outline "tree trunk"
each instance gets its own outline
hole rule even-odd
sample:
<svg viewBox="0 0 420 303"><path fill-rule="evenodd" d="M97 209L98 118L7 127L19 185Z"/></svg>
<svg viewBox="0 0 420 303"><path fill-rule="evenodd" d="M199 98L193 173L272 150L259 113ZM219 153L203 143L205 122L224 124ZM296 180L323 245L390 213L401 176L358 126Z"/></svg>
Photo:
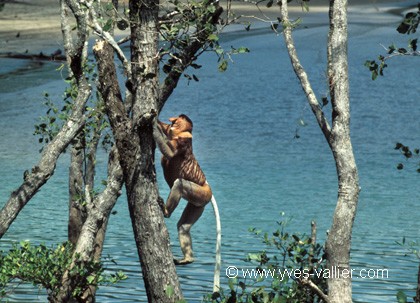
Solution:
<svg viewBox="0 0 420 303"><path fill-rule="evenodd" d="M89 261L99 257L102 251L104 234L110 213L121 193L121 189L123 182L123 176L121 167L119 163L118 151L114 147L110 152L108 164L108 173L107 186L104 191L92 200L90 196L91 189L87 186L85 190L86 194L86 199L87 217L83 225L74 250L72 267L63 275L62 284L59 294L50 300L53 302L95 302L95 287L88 288L80 298L72 298L72 293L75 287L74 282L74 277L70 276L69 272L74 265L76 261Z"/></svg>
<svg viewBox="0 0 420 303"><path fill-rule="evenodd" d="M417 280L416 295L414 299L414 302L416 303L420 303L420 264L418 267Z"/></svg>
<svg viewBox="0 0 420 303"><path fill-rule="evenodd" d="M328 302L337 303L352 303L351 281L349 264L350 258L351 235L357 207L359 190L358 174L353 152L350 135L350 109L347 52L347 0L330 0L330 28L328 46L328 72L332 110L332 124L331 127L311 87L306 73L298 59L291 33L291 24L288 18L287 0L282 0L281 11L284 29L283 33L293 68L300 81L309 103L319 125L331 149L336 165L338 180L338 197L332 225L326 242L327 266L331 274L327 281L328 285Z"/></svg>
<svg viewBox="0 0 420 303"><path fill-rule="evenodd" d="M86 207L83 202L84 198L84 183L83 170L84 156L82 152L83 147L82 142L82 135L79 135L72 146L71 151L69 174L69 211L68 234L68 238L74 247L75 246L79 237L81 229L87 217Z"/></svg>
<svg viewBox="0 0 420 303"><path fill-rule="evenodd" d="M84 130L73 142L69 175L69 223L68 227L69 239L74 246L73 262L71 268L78 262L90 261L92 260L99 261L101 256L105 233L110 213L118 198L121 193L122 181L122 171L119 163L117 150L113 148L109 154L107 186L101 194L95 197L91 197L94 186L94 181L97 149L101 134L103 119L99 102L95 114L95 124ZM87 40L89 36L88 26L89 11L80 6L77 0L61 0L61 18L63 35L68 65L70 69L70 76L84 72L82 67L75 69L77 63L84 64L87 54ZM84 290L83 294L76 298L72 294L76 286L77 277L70 276L69 271L63 275L62 285L58 294L50 300L54 302L95 302L96 287L91 286ZM78 41L73 41L69 19L70 9L78 22ZM86 132L91 132L90 141L86 142ZM80 109L85 110L84 106Z"/></svg>
<svg viewBox="0 0 420 303"><path fill-rule="evenodd" d="M139 109L149 114L155 105L154 96L148 95L149 99L136 91L133 109L133 117L139 118L131 120L126 113L118 85L115 67L113 61L113 50L109 45L102 41L93 48L98 64L98 71L100 82L99 90L103 96L118 150L120 155L120 162L123 170L131 219L141 265L144 281L149 302L175 302L182 299L182 295L170 247L169 236L160 207L157 202L158 196L156 176L154 165L154 143L152 132L151 120L143 124ZM141 86L154 92L147 84L144 79ZM167 294L168 288L173 289L173 295L169 298ZM151 78L153 69L146 69ZM136 77L145 76L138 73ZM141 77L137 83L141 84ZM156 72L154 77L158 77Z"/></svg>
<svg viewBox="0 0 420 303"><path fill-rule="evenodd" d="M337 271L340 276L328 279L329 298L331 302L352 303L351 277L345 273L350 271L350 257L351 235L357 208L359 192L359 182L357 169L350 137L350 108L347 51L347 0L330 0L330 28L328 44L328 72L332 110L332 133L329 141L331 146L335 161L338 178L338 199L331 228L326 242L327 268Z"/></svg>
<svg viewBox="0 0 420 303"><path fill-rule="evenodd" d="M129 208L146 290L149 302L174 302L183 298L177 275L170 246L169 235L164 221L162 212L157 202L159 197L154 161L155 144L153 139L151 122L141 125L142 117L153 110L157 113L157 105L159 98L159 65L157 57L158 51L158 24L159 0L136 1L130 0L131 41L131 55L134 98L132 113L133 119L133 135L138 137L139 143L138 151L134 158L126 159L130 169L126 170L131 178L126 179L126 184ZM171 298L167 296L168 287L172 288L173 294Z"/></svg>

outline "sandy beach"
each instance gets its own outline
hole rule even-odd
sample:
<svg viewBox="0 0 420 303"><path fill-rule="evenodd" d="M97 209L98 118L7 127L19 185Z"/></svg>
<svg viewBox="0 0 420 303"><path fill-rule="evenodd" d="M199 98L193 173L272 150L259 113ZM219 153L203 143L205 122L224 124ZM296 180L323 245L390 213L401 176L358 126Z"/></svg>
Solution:
<svg viewBox="0 0 420 303"><path fill-rule="evenodd" d="M0 54L4 54L9 52L18 53L30 53L35 54L41 52L48 54L58 49L62 49L62 36L60 26L60 12L59 1L55 0L7 0L4 8L0 13ZM263 18L272 18L274 21L279 14L277 7L266 8L263 3L258 7L262 10L260 12L253 3L234 1L232 5L233 11L236 15L255 16ZM392 7L392 4L409 4L413 5L412 1L402 0L349 0L349 10L357 6L365 6L380 11L384 11ZM310 8L311 12L318 12L327 11L328 1L314 0L310 2ZM301 7L295 4L290 6L290 12L301 12Z"/></svg>

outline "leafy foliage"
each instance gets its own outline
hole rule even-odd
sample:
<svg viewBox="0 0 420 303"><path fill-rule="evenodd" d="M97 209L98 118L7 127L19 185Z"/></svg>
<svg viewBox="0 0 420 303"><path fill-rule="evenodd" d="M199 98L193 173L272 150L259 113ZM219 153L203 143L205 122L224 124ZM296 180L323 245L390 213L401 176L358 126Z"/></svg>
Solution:
<svg viewBox="0 0 420 303"><path fill-rule="evenodd" d="M405 303L409 302L407 300L407 296L404 292L400 290L401 291L398 291L396 296L397 298L397 302L400 303Z"/></svg>
<svg viewBox="0 0 420 303"><path fill-rule="evenodd" d="M229 279L229 290L215 293L206 298L207 302L218 302L222 303L239 302L244 302L264 303L268 302L287 303L314 302L321 302L321 299L307 287L305 281L309 280L326 294L326 281L323 277L322 273L325 265L324 254L324 247L313 242L311 237L304 234L292 234L285 230L290 220L283 220L278 222L279 228L270 235L265 232L261 238L267 249L257 253L250 253L247 257L247 261L256 266L242 271L242 280L235 279ZM253 228L249 231L260 237L262 232Z"/></svg>
<svg viewBox="0 0 420 303"><path fill-rule="evenodd" d="M407 254L416 256L417 259L420 259L420 242L418 241L411 241L407 242L405 237L404 236L401 242L397 241L395 242L399 245L407 250ZM408 297L403 290L399 290L396 295L398 303L411 303L413 302L418 303L419 299L416 297L413 298L413 301L408 301ZM420 266L419 268L419 273L420 271Z"/></svg>
<svg viewBox="0 0 420 303"><path fill-rule="evenodd" d="M415 157L415 158L419 159L420 155L420 151L418 148L412 149L408 146L405 145L401 143L397 143L395 147L395 150L399 150L406 159L407 160L408 160ZM404 169L404 165L403 163L399 163L396 168L400 170ZM420 162L418 162L417 167L418 165L417 172L420 173Z"/></svg>
<svg viewBox="0 0 420 303"><path fill-rule="evenodd" d="M5 297L9 292L7 287L10 282L17 279L23 282L31 283L35 286L46 289L49 296L57 294L61 285L63 274L69 269L72 262L73 254L73 246L68 242L55 246L49 247L42 244L34 246L29 242L21 242L20 245L15 244L9 252L0 254L0 298ZM108 275L104 274L105 269L102 262L88 261L82 261L80 256L75 256L75 260L76 264L70 272L70 276L74 278L75 288L73 296L78 297L90 286L114 284L127 278L125 274L119 272Z"/></svg>
<svg viewBox="0 0 420 303"><path fill-rule="evenodd" d="M409 12L406 14L404 19L400 24L397 29L397 31L401 34L412 34L416 33L418 27L420 22L420 2L418 5L418 11L416 12Z"/></svg>
<svg viewBox="0 0 420 303"><path fill-rule="evenodd" d="M228 66L228 60L231 60L231 55L249 52L249 49L242 47L238 49L224 50L219 43L219 33L228 22L216 24L213 19L217 9L216 2L211 0L199 1L189 1L169 0L165 15L161 16L160 27L160 37L163 42L160 51L160 59L162 66L162 70L166 75L173 71L184 72L179 70L179 62L182 65L187 65L197 70L202 67L195 62L203 52L210 51L215 53L218 57L218 69L222 72L226 70ZM185 59L179 55L195 43L203 44L200 51L195 55L190 62L184 62ZM198 81L197 75L183 74L189 80Z"/></svg>
<svg viewBox="0 0 420 303"><path fill-rule="evenodd" d="M378 55L378 61L374 60L367 60L364 65L369 69L372 75L372 80L374 80L379 76L377 75L383 76L384 69L389 66L386 63L387 60L395 56L415 56L420 55L420 53L417 49L417 45L418 39L413 37L413 39L409 39L407 47L398 47L393 44L388 47L386 55ZM418 3L418 12L408 12L405 16L403 20L399 25L396 30L401 34L406 34L408 35L415 34L419 25L420 21L420 3Z"/></svg>
<svg viewBox="0 0 420 303"><path fill-rule="evenodd" d="M47 92L44 93L44 104L47 108L46 115L39 118L40 122L35 125L34 135L39 137L38 141L42 144L47 144L53 140L64 124L68 120L72 110L74 102L78 95L76 80L72 77L68 77L66 81L68 85L64 92L62 101L56 102L52 100ZM104 105L99 94L96 93L95 97L91 96L85 109L86 111L87 121L83 129L84 135L84 149L96 144L97 136L102 136L101 141L103 148L108 149L113 143L108 121L105 118L105 110ZM95 70L95 66L92 62L88 62L85 66L85 70L90 82L93 83L97 80L97 75Z"/></svg>

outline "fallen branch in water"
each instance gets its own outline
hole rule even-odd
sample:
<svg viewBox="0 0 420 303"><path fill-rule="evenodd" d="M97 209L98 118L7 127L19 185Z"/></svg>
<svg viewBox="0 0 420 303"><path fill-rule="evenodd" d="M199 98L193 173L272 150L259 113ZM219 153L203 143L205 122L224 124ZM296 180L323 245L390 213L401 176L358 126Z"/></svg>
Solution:
<svg viewBox="0 0 420 303"><path fill-rule="evenodd" d="M54 52L48 55L41 52L37 54L25 53L14 53L12 52L0 53L0 58L24 59L29 60L34 60L55 61L65 61L66 59L65 55L64 55L60 49L59 49Z"/></svg>

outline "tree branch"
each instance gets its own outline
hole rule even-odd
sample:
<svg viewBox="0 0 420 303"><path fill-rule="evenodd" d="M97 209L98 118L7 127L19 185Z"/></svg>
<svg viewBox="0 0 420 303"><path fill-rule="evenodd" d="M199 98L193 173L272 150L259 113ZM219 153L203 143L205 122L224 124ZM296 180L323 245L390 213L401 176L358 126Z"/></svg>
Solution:
<svg viewBox="0 0 420 303"><path fill-rule="evenodd" d="M89 185L86 185L85 194L86 192L86 202L88 210L88 215L84 223L79 237L73 253L73 261L68 270L63 274L62 285L59 292L56 296L57 302L67 302L70 297L73 290L71 274L70 273L72 269L76 264L76 260L81 261L90 261L94 256L98 245L96 238L101 229L107 224L110 213L121 193L121 189L123 182L123 176L121 167L119 163L117 150L114 146L110 153L108 163L108 173L107 186L104 191L92 200L90 193L91 189ZM92 293L85 292L85 297L90 298Z"/></svg>
<svg viewBox="0 0 420 303"><path fill-rule="evenodd" d="M207 32L197 28L195 33L197 38L179 54L177 62L167 76L163 82L160 87L160 92L157 107L158 112L160 112L163 106L176 87L180 78L182 74L191 64L196 58L196 54L207 42ZM223 11L223 8L219 6L218 2L214 2L216 3L210 5L216 5L216 9L211 18L211 24L215 25L219 22L219 18ZM205 24L204 19L201 23Z"/></svg>
<svg viewBox="0 0 420 303"><path fill-rule="evenodd" d="M125 56L123 52L116 41L114 39L111 34L103 30L103 29L99 24L96 14L95 8L93 8L92 1L89 1L85 3L89 9L89 11L91 19L91 26L100 37L105 40L110 44L117 54L118 57L122 63L128 79L131 79L132 76L131 71L131 67L130 63Z"/></svg>
<svg viewBox="0 0 420 303"><path fill-rule="evenodd" d="M12 193L8 201L0 212L0 238L4 235L12 223L19 213L27 203L35 194L47 181L53 175L57 160L61 154L84 126L86 119L84 115L84 110L86 102L90 94L91 90L89 86L82 83L79 87L79 92L74 105L74 109L69 119L51 142L43 150L40 161L33 167L31 171L24 176L24 181L22 185Z"/></svg>
<svg viewBox="0 0 420 303"><path fill-rule="evenodd" d="M323 111L312 89L310 82L306 73L304 69L299 60L293 39L292 34L292 28L291 23L289 19L288 14L287 0L282 0L281 11L281 15L283 26L283 33L287 48L288 52L294 71L300 82L303 90L305 94L310 105L312 111L315 116L318 123L322 131L328 142L331 135L331 128L328 121L325 116Z"/></svg>
<svg viewBox="0 0 420 303"><path fill-rule="evenodd" d="M330 303L332 301L330 301L328 296L312 281L308 279L303 279L299 280L301 284L308 287L314 292L326 303Z"/></svg>

